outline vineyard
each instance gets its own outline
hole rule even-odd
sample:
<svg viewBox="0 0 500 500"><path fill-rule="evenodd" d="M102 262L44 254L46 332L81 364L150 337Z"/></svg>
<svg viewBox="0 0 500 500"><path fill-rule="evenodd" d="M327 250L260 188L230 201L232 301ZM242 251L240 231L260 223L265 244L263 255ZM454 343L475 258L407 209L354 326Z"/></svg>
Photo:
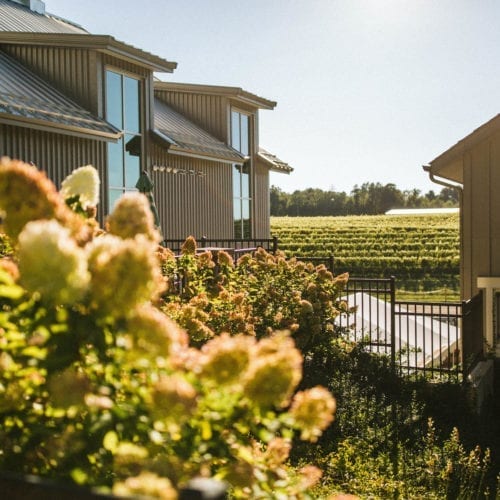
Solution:
<svg viewBox="0 0 500 500"><path fill-rule="evenodd" d="M459 216L455 214L437 215L385 216L307 217L271 217L271 233L279 238L279 246L288 256L311 257L327 257L333 254L336 273L347 272L356 277L383 277L396 276L399 293L413 294L421 298L428 297L434 301L437 297L455 300L459 298Z"/></svg>

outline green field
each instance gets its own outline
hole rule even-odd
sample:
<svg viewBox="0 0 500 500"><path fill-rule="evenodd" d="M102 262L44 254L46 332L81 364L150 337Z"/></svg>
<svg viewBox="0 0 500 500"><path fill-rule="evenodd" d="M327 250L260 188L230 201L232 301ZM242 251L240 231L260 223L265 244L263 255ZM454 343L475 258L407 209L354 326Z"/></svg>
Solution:
<svg viewBox="0 0 500 500"><path fill-rule="evenodd" d="M388 216L305 217L271 217L271 233L279 238L279 246L288 256L309 257L326 257L334 255L335 273L348 272L355 277L386 277L395 276L398 290L398 298L438 300L457 300L459 296L459 216L456 214Z"/></svg>

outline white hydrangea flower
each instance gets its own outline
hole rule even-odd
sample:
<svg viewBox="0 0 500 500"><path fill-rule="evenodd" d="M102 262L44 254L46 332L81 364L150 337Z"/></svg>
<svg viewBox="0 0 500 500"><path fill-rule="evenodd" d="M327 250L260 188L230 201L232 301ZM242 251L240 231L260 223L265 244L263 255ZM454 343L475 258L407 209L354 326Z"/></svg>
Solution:
<svg viewBox="0 0 500 500"><path fill-rule="evenodd" d="M88 165L76 169L67 177L66 177L62 183L60 192L64 199L78 195L80 203L84 209L95 206L99 203L99 197L100 179L97 171L92 165Z"/></svg>
<svg viewBox="0 0 500 500"><path fill-rule="evenodd" d="M86 254L71 237L68 229L62 226L55 220L30 221L19 235L19 269L23 286L30 292L38 292L44 301L55 304L70 304L76 302L82 298L89 287L90 277L87 266Z"/></svg>

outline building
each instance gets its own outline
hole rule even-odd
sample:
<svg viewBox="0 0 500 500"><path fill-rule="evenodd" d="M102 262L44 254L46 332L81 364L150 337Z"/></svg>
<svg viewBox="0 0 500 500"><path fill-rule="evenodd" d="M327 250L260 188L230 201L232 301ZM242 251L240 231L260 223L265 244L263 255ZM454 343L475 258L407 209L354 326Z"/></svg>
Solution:
<svg viewBox="0 0 500 500"><path fill-rule="evenodd" d="M239 88L162 82L154 74L174 72L177 64L120 41L109 35L94 35L72 22L46 12L44 2L40 0L0 0L0 154L30 162L46 172L57 186L74 168L90 163L98 169L102 182L101 203L97 215L102 222L118 197L134 188L142 170L147 171L154 182L154 191L163 235L170 239L205 235L211 238L269 238L269 174L271 170L290 174L292 168L260 147L258 129L259 110L272 110L277 104Z"/></svg>
<svg viewBox="0 0 500 500"><path fill-rule="evenodd" d="M497 115L426 165L424 169L429 173L431 180L445 185L454 187L460 191L461 271L461 292L463 301L477 297L482 289L483 327L476 327L472 334L477 338L464 340L484 350L492 351L500 358L500 198L498 194L500 190L500 115Z"/></svg>

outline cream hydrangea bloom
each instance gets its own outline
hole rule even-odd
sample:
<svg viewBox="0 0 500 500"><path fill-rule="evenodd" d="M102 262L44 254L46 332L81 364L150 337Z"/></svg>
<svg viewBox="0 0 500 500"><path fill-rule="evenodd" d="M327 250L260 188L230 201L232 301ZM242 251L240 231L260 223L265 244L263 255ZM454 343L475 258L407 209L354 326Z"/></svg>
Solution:
<svg viewBox="0 0 500 500"><path fill-rule="evenodd" d="M252 351L255 344L255 338L244 335L239 335L232 337L228 333L223 333L206 343L202 348L201 371L203 376L221 385L241 382L242 376L246 371L252 356Z"/></svg>
<svg viewBox="0 0 500 500"><path fill-rule="evenodd" d="M91 294L91 302L94 308L121 317L129 316L137 306L146 303L155 298L162 289L163 284L160 268L151 242L143 236L124 240L112 235L107 234L97 238L87 246L89 270L91 274L90 290Z"/></svg>
<svg viewBox="0 0 500 500"><path fill-rule="evenodd" d="M28 222L19 236L19 269L21 277L21 284L30 292L38 292L44 301L55 304L70 304L78 301L83 298L88 288L90 280L85 253L70 236L70 231L53 219Z"/></svg>
<svg viewBox="0 0 500 500"><path fill-rule="evenodd" d="M160 235L155 226L154 217L148 199L144 194L137 192L130 192L122 195L118 200L113 211L107 219L107 226L110 233L125 239L133 238L139 235L143 235L157 244L160 240Z"/></svg>
<svg viewBox="0 0 500 500"><path fill-rule="evenodd" d="M83 208L94 207L99 203L99 195L100 179L97 171L92 165L88 165L76 169L62 181L60 192L65 199L75 196L79 196L80 203Z"/></svg>
<svg viewBox="0 0 500 500"><path fill-rule="evenodd" d="M294 342L282 332L278 332L272 337L261 340L255 347L256 354L250 365L244 380L244 393L253 403L262 408L275 407L283 407L287 405L292 394L302 377L302 356L299 350L294 346Z"/></svg>
<svg viewBox="0 0 500 500"><path fill-rule="evenodd" d="M295 425L301 433L301 439L316 442L323 432L334 419L334 414L336 410L336 402L334 398L325 387L317 386L307 390L298 392L295 396L291 406L290 411L295 421Z"/></svg>

